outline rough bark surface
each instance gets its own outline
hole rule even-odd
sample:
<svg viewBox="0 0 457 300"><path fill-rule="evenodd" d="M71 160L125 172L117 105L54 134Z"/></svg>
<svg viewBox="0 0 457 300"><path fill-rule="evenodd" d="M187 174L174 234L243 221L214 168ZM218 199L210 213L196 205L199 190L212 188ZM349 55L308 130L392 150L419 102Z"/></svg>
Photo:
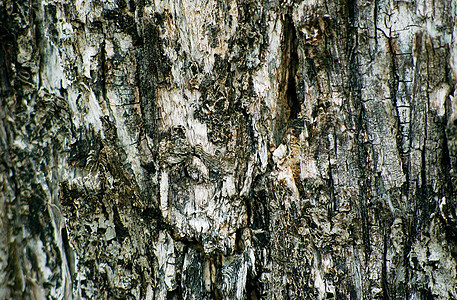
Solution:
<svg viewBox="0 0 457 300"><path fill-rule="evenodd" d="M311 0L307 1L191 0L172 1L124 0L0 0L0 213L0 299L73 299L457 299L457 99L454 95L457 75L457 1L415 0Z"/></svg>

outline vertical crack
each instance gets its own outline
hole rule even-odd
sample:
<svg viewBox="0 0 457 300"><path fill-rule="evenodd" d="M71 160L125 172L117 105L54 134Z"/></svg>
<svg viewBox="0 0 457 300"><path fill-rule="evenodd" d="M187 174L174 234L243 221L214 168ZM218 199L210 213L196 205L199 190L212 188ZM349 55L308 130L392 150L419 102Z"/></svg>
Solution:
<svg viewBox="0 0 457 300"><path fill-rule="evenodd" d="M392 31L389 27L389 35L384 35L387 39L388 43L388 52L390 56L390 66L391 78L389 83L390 87L390 95L392 104L395 108L396 116L396 121L397 137L396 135L397 148L403 160L407 156L408 149L404 149L402 141L403 137L401 127L402 122L401 115L400 106L402 102L400 98L400 105L398 104L399 100L397 99L399 86L400 78L398 74L398 69L396 59L397 54L395 50L394 39L392 36ZM403 165L403 171L407 173L407 168Z"/></svg>
<svg viewBox="0 0 457 300"><path fill-rule="evenodd" d="M349 0L346 2L347 8L347 9L349 25L354 25L355 21L355 9L356 5L355 0Z"/></svg>
<svg viewBox="0 0 457 300"><path fill-rule="evenodd" d="M378 20L377 22L378 14L378 1L380 0L375 0L374 3L373 12L373 16L374 34L375 44L377 48L378 43L377 34Z"/></svg>
<svg viewBox="0 0 457 300"><path fill-rule="evenodd" d="M296 119L301 110L301 106L299 100L297 96L297 91L296 76L298 68L299 63L298 52L297 53L298 42L295 28L293 22L292 18L287 14L285 20L285 25L288 32L288 50L289 60L287 68L287 76L288 78L286 95L287 99L288 105L290 109L289 119L290 121Z"/></svg>
<svg viewBox="0 0 457 300"><path fill-rule="evenodd" d="M367 151L366 146L362 140L362 132L366 130L363 125L364 123L364 112L363 107L361 108L358 123L358 135L357 139L358 149L358 154L359 168L361 171L361 178L359 182L360 192L360 211L362 222L362 239L365 249L365 263L369 262L370 253L371 255L370 232L368 218L367 195L369 194L368 190L370 185L369 186L368 177L366 164Z"/></svg>
<svg viewBox="0 0 457 300"><path fill-rule="evenodd" d="M387 275L387 253L388 245L387 247L388 239L387 234L384 230L383 237L383 253L382 270L381 279L382 283L383 299L390 299L389 294L388 282Z"/></svg>
<svg viewBox="0 0 457 300"><path fill-rule="evenodd" d="M297 88L296 77L299 65L298 50L298 41L296 32L292 17L289 14L284 15L283 32L283 42L282 40L283 50L282 62L283 68L283 73L281 78L282 82L280 89L280 92L284 90L283 94L281 95L277 105L275 125L274 133L276 145L281 143L286 130L293 120L297 119L301 111L301 103L297 94Z"/></svg>
<svg viewBox="0 0 457 300"><path fill-rule="evenodd" d="M103 100L108 104L107 107L109 107L109 104L107 99L106 80L106 67L107 69L106 62L106 36L105 36L100 46L100 52L101 76L101 85Z"/></svg>

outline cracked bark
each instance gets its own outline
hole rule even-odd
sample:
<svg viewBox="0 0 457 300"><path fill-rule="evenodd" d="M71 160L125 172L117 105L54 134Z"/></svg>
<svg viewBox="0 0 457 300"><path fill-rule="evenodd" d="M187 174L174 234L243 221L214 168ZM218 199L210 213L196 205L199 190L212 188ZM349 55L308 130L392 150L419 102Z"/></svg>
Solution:
<svg viewBox="0 0 457 300"><path fill-rule="evenodd" d="M456 299L457 220L456 212L457 154L457 101L455 95L457 56L457 1L363 1L195 1L19 1L0 1L0 95L0 212L0 298L67 299L401 299Z"/></svg>

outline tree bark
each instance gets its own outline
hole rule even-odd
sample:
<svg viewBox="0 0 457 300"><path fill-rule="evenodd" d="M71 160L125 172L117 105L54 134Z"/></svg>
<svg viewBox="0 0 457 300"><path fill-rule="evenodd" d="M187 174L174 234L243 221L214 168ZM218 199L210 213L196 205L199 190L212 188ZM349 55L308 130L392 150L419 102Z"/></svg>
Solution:
<svg viewBox="0 0 457 300"><path fill-rule="evenodd" d="M0 299L457 299L457 99L455 93L457 70L457 1L395 0L225 1L71 0L0 0L0 80L1 90L0 119Z"/></svg>

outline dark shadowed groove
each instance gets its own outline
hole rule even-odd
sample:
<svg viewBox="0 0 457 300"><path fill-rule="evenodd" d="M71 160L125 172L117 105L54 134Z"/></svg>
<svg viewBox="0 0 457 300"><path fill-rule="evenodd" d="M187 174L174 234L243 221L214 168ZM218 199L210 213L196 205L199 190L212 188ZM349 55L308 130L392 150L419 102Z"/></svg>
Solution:
<svg viewBox="0 0 457 300"><path fill-rule="evenodd" d="M106 103L108 108L109 106L110 108L109 103L107 96L106 83L106 73L107 75L106 68L107 70L106 61L106 37L104 37L104 38L101 45L100 46L100 61L101 67L100 71L101 81L101 86L103 99Z"/></svg>
<svg viewBox="0 0 457 300"><path fill-rule="evenodd" d="M367 153L366 149L367 145L363 142L362 133L366 131L366 115L362 104L360 83L358 79L360 76L357 64L357 56L356 52L357 44L357 40L356 35L358 34L356 24L356 5L355 0L348 0L346 4L347 14L347 25L348 29L347 36L347 48L350 53L348 53L350 61L348 61L349 85L349 97L355 98L355 104L358 117L356 121L357 135L356 139L357 147L358 165L361 175L359 183L360 196L359 194L360 215L362 223L362 238L364 246L365 256L365 265L368 262L371 252L370 234L368 218L367 197L369 186L366 161Z"/></svg>
<svg viewBox="0 0 457 300"><path fill-rule="evenodd" d="M383 251L382 272L381 277L382 283L383 299L390 299L389 294L389 288L387 276L387 260L388 242L387 233L390 230L384 229L383 236Z"/></svg>
<svg viewBox="0 0 457 300"><path fill-rule="evenodd" d="M377 34L376 35L378 22L377 20L378 16L378 10L379 0L374 0L373 6L374 4L373 13L373 20L374 28L373 32L375 33L374 35L375 43L376 47L378 45Z"/></svg>
<svg viewBox="0 0 457 300"><path fill-rule="evenodd" d="M301 110L301 104L297 92L297 88L296 75L299 67L298 48L298 40L294 23L292 18L289 14L285 14L283 24L283 41L282 39L283 55L282 59L283 63L282 69L284 81L282 84L286 91L285 95L285 99L278 99L278 112L277 110L278 117L275 126L275 142L278 146L282 141L283 136L288 127L298 116Z"/></svg>
<svg viewBox="0 0 457 300"><path fill-rule="evenodd" d="M348 21L349 26L354 26L356 19L356 0L347 0L346 5Z"/></svg>
<svg viewBox="0 0 457 300"><path fill-rule="evenodd" d="M289 63L287 67L288 76L287 91L286 93L287 97L288 104L290 108L289 123L295 119L296 119L301 110L301 104L297 96L297 89L296 76L298 69L299 64L298 51L297 53L298 41L296 31L292 18L288 15L286 15L286 21L288 33L289 42Z"/></svg>

